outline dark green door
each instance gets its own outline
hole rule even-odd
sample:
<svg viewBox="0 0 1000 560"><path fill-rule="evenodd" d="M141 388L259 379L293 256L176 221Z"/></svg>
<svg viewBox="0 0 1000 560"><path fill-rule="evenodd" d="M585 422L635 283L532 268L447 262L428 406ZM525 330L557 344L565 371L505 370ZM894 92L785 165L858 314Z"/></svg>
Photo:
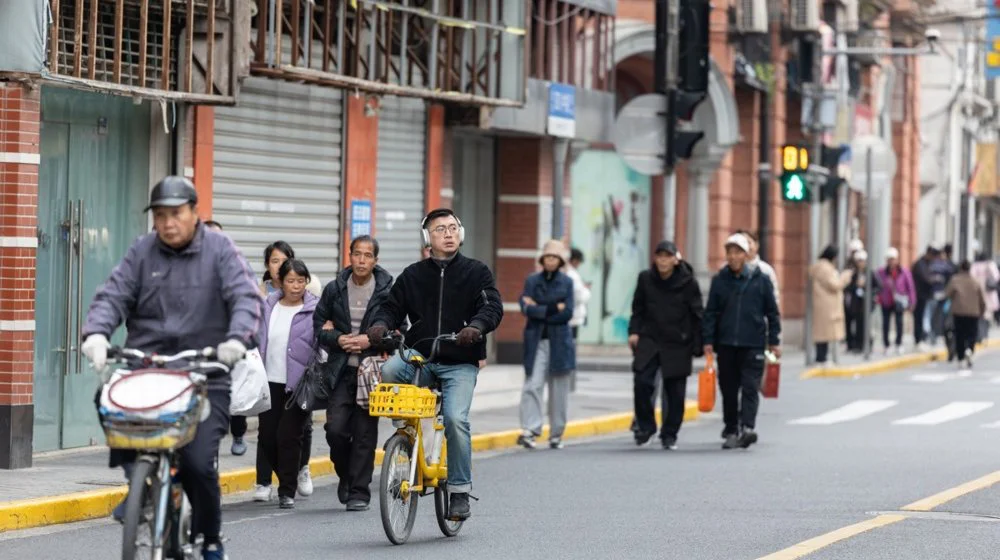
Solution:
<svg viewBox="0 0 1000 560"><path fill-rule="evenodd" d="M41 162L39 180L39 243L37 257L35 363L34 391L35 403L34 450L39 451L92 445L104 439L96 418L94 398L99 382L96 374L79 351L80 331L94 293L124 254L131 241L146 231L147 219L142 213L149 186L150 113L148 104L136 105L128 98L49 88L42 92ZM119 329L113 340L121 342L124 333Z"/></svg>

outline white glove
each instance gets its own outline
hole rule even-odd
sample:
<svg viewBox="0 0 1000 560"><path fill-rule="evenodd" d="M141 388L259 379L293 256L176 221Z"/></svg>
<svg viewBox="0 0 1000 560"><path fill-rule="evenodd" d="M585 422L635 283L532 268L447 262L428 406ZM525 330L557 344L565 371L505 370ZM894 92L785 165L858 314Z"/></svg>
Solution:
<svg viewBox="0 0 1000 560"><path fill-rule="evenodd" d="M218 346L216 352L218 360L227 365L231 366L240 360L243 359L248 349L239 341L234 339L230 339Z"/></svg>
<svg viewBox="0 0 1000 560"><path fill-rule="evenodd" d="M101 371L106 367L108 350L110 346L108 339L103 334L92 334L85 339L80 349L92 364L95 370Z"/></svg>

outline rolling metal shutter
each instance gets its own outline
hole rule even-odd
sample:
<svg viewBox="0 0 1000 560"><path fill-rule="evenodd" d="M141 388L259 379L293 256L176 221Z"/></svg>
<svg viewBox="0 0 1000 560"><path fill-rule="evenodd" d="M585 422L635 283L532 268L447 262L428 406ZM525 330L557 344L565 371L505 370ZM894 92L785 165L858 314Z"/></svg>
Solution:
<svg viewBox="0 0 1000 560"><path fill-rule="evenodd" d="M263 248L277 240L286 241L324 284L332 280L341 268L338 249L341 201L342 125L341 90L250 77L243 84L237 106L217 108L215 112L213 214L244 253L259 278L263 271Z"/></svg>
<svg viewBox="0 0 1000 560"><path fill-rule="evenodd" d="M420 226L424 213L426 149L426 108L423 100L408 98L384 97L379 114L377 184L375 207L375 233L380 245L379 264L394 276L398 276L403 269L420 258Z"/></svg>

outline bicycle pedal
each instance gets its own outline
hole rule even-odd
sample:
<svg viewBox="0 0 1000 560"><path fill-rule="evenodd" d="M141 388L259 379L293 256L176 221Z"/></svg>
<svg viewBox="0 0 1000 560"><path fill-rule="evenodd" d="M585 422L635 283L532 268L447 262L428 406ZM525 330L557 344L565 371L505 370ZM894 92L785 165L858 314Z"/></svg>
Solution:
<svg viewBox="0 0 1000 560"><path fill-rule="evenodd" d="M474 496L470 494L469 493L469 498L473 500L478 502L479 500L479 498Z"/></svg>

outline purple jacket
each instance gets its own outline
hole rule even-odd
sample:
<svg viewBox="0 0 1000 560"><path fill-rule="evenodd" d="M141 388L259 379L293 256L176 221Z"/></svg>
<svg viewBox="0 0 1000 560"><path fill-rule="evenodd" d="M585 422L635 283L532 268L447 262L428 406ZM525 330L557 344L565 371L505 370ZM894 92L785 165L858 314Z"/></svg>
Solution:
<svg viewBox="0 0 1000 560"><path fill-rule="evenodd" d="M291 392L302 377L314 353L313 314L316 308L319 298L307 291L304 296L303 307L292 320L288 344L288 356L287 369L286 392ZM282 296L282 291L271 293L266 300L261 328L259 334L259 353L266 364L269 322L274 308Z"/></svg>
<svg viewBox="0 0 1000 560"><path fill-rule="evenodd" d="M229 236L208 229L199 223L192 242L182 250L174 250L162 243L155 232L144 235L135 241L107 280L98 290L90 306L82 331L83 339L95 333L109 337L124 321L127 331L126 346L148 352L168 353L215 346L230 339L240 340L246 347L253 347L259 327L263 305L251 269Z"/></svg>
<svg viewBox="0 0 1000 560"><path fill-rule="evenodd" d="M899 273L894 282L886 267L884 267L878 270L878 278L882 287L877 299L878 303L884 308L891 308L895 305L894 294L899 294L907 297L911 308L915 304L917 297L915 284L912 276L909 270L904 267L899 267Z"/></svg>

